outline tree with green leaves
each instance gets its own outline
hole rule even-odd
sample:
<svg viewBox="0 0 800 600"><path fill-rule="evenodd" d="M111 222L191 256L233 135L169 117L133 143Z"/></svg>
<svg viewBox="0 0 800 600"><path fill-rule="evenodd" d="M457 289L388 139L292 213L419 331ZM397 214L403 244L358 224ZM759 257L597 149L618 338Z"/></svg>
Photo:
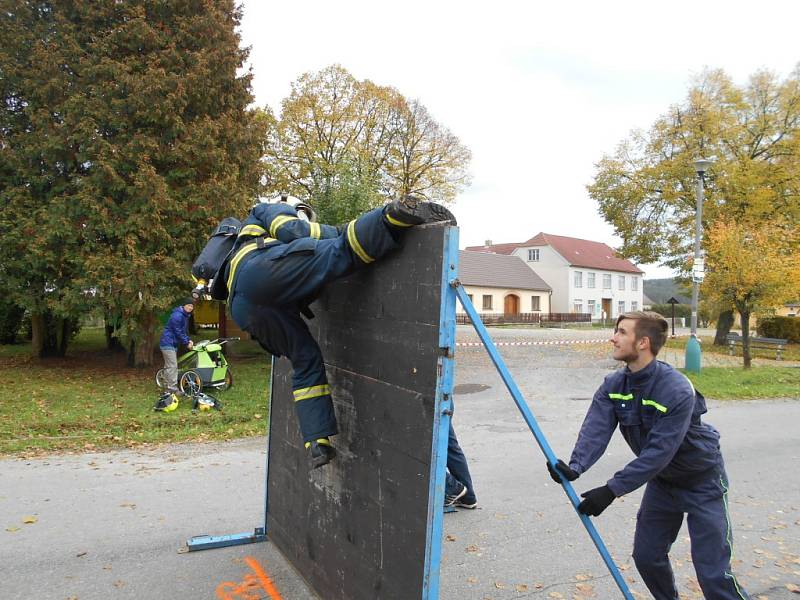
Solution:
<svg viewBox="0 0 800 600"><path fill-rule="evenodd" d="M587 188L591 197L597 201L600 212L624 241L620 250L624 256L646 263L659 262L687 273L691 266L694 235L696 173L692 164L697 157L715 158L706 175L706 200L703 213L703 225L706 232L722 219L733 219L739 222L757 224L781 214L785 228L797 228L800 224L800 140L800 70L799 66L784 81L766 70L755 73L745 85L737 86L720 70L708 70L694 80L685 101L673 106L646 131L637 131L621 143L613 155L603 157L596 166L594 180Z"/></svg>
<svg viewBox="0 0 800 600"><path fill-rule="evenodd" d="M468 165L471 158L470 152L453 133L434 120L420 102L406 99L395 88L379 86L368 80L358 81L343 67L334 65L317 72L304 74L293 84L289 96L283 100L280 118L269 115L271 126L266 142L267 190L272 193L284 191L312 202L324 218L334 217L331 222L352 218L363 210L377 206L389 199L410 193L448 204L469 182Z"/></svg>
<svg viewBox="0 0 800 600"><path fill-rule="evenodd" d="M75 318L94 304L114 319L136 365L151 365L159 323L156 317L190 289L190 264L221 216L243 213L257 194L266 121L259 111L249 109L251 73L240 72L247 54L236 30L242 16L232 0L108 1L100 2L4 2L2 21L7 36L0 59L3 87L0 189L3 199L1 254L12 261L15 289L20 290L21 303L33 314L47 309Z"/></svg>

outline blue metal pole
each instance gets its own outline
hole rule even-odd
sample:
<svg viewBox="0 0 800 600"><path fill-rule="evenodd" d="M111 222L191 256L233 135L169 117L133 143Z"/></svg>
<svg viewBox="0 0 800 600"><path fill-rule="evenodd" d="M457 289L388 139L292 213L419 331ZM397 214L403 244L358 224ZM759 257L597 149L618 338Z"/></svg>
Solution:
<svg viewBox="0 0 800 600"><path fill-rule="evenodd" d="M454 287L458 298L468 315L482 342L522 415L551 466L555 467L558 460L549 445L544 435L491 339L477 312L472 304L458 279L452 279L450 285ZM588 516L578 512L577 507L580 501L570 482L562 478L562 485L575 510L588 532L593 542L626 600L633 600L633 597L600 536Z"/></svg>
<svg viewBox="0 0 800 600"><path fill-rule="evenodd" d="M445 231L440 312L438 373L435 398L434 431L429 481L427 537L426 544L422 600L438 600L442 541L443 533L443 510L445 491L445 473L450 420L453 410L452 392L454 376L455 318L456 294L449 281L457 275L458 263L458 228L448 226Z"/></svg>

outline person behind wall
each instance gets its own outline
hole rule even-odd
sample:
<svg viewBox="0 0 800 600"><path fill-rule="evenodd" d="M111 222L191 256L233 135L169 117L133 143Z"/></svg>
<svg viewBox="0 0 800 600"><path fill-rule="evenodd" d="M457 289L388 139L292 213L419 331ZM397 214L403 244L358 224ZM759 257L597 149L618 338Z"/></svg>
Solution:
<svg viewBox="0 0 800 600"><path fill-rule="evenodd" d="M192 349L193 343L188 334L188 323L194 308L194 301L190 298L186 298L179 307L174 308L163 330L159 345L163 356L166 381L166 389L156 404L155 410L166 412L170 412L176 409L179 403L178 396L178 378L177 349L180 344Z"/></svg>
<svg viewBox="0 0 800 600"><path fill-rule="evenodd" d="M445 486L445 497L444 506L471 509L477 508L477 500L468 465L467 460L458 442L451 420L449 429L447 459L447 466Z"/></svg>
<svg viewBox="0 0 800 600"><path fill-rule="evenodd" d="M686 377L656 357L666 340L668 327L666 320L655 312L632 311L618 316L612 340L614 358L627 365L607 376L595 394L580 431L568 465L559 459L554 467L548 462L547 467L553 480L560 483L562 477L573 482L602 456L617 426L636 457L602 486L583 493L577 510L589 516L599 516L614 500L646 484L638 515L634 538L633 559L642 578L655 600L675 600L679 598L668 554L686 515L694 567L704 597L710 600L749 600L748 596L731 571L732 537L728 512L728 481L719 445L719 433L714 427L701 421L701 415L707 412L705 400Z"/></svg>
<svg viewBox="0 0 800 600"><path fill-rule="evenodd" d="M363 214L340 228L314 222L311 208L294 199L294 205L284 199L261 202L253 207L243 223L229 261L221 270L232 318L270 353L277 357L285 356L291 361L293 369L292 385L295 408L304 445L309 452L313 469L329 463L337 455L329 438L337 433L337 424L321 351L302 316L309 316L309 306L327 284L352 272L373 263L400 245L402 233L411 227L425 223L455 220L450 212L442 206L409 195L386 205ZM212 297L218 284L216 280L212 285Z"/></svg>

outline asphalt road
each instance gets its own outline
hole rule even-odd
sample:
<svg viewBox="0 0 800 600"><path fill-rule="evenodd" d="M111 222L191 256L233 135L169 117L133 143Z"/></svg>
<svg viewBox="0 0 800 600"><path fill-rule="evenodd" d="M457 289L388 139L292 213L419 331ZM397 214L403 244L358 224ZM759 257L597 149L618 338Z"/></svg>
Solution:
<svg viewBox="0 0 800 600"><path fill-rule="evenodd" d="M185 444L145 450L0 460L0 599L48 600L269 598L263 582L267 576L285 600L313 598L297 575L269 543L179 555L180 544L190 535L248 532L262 523L264 440L247 440L221 444ZM467 347L457 349L455 427L471 463L480 508L446 515L440 596L443 600L533 598L617 598L621 596L560 487L553 484L546 473L542 455L483 349ZM790 588L800 589L800 435L800 397L781 401L711 402L708 420L720 429L731 484L730 505L735 544L735 571L754 600L799 598ZM556 454L567 457L592 394L604 375L615 366L604 345L501 346L501 352ZM649 598L629 557L639 491L615 502L595 523L635 594ZM579 492L602 483L631 457L627 447L617 438L604 458L575 484ZM699 598L684 528L672 553L683 598Z"/></svg>

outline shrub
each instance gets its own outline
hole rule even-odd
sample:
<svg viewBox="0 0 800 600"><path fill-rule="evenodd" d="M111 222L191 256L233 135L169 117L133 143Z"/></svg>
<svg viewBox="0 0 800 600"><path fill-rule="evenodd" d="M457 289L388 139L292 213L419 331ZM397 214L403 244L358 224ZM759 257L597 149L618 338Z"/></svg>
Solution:
<svg viewBox="0 0 800 600"><path fill-rule="evenodd" d="M785 339L793 343L800 343L800 318L796 317L789 317L775 316L758 321L757 331L760 336L767 337Z"/></svg>

